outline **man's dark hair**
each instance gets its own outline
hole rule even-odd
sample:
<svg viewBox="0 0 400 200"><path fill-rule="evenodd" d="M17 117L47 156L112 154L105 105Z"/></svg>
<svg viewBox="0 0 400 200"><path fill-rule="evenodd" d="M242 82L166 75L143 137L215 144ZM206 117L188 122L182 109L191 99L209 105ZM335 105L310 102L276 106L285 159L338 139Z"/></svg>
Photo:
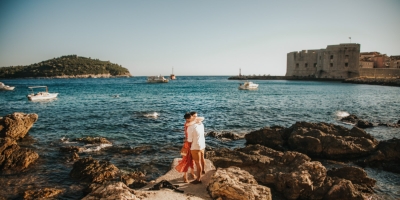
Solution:
<svg viewBox="0 0 400 200"><path fill-rule="evenodd" d="M185 113L184 118L185 119L190 119L192 115L189 113Z"/></svg>
<svg viewBox="0 0 400 200"><path fill-rule="evenodd" d="M196 114L198 113L196 111L194 111L190 112L190 114L192 117L195 113Z"/></svg>

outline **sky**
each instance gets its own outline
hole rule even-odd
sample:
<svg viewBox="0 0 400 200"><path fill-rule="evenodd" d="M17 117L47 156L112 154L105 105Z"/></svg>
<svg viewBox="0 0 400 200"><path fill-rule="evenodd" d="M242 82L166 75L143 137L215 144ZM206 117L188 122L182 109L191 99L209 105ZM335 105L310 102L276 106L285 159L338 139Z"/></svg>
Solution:
<svg viewBox="0 0 400 200"><path fill-rule="evenodd" d="M357 43L361 45L361 52L377 51L389 55L400 55L400 0L280 0L124 0L0 0L0 67L28 65L65 55L76 55L116 63L128 69L133 76L149 76L160 75L167 76L173 72L176 76L193 75L238 75L240 68L242 75L286 75L286 53L311 49L323 49L330 45L345 43Z"/></svg>

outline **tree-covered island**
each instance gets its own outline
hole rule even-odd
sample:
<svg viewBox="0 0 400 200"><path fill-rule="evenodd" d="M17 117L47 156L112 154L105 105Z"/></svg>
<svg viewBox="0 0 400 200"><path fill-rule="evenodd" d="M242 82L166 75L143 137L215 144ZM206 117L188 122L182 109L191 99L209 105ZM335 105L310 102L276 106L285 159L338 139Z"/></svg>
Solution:
<svg viewBox="0 0 400 200"><path fill-rule="evenodd" d="M115 77L131 77L129 70L125 68L120 65L112 63L109 61L102 61L98 59L93 59L79 56L75 55L68 55L60 57L25 66L20 66L0 67L0 78L80 78Z"/></svg>

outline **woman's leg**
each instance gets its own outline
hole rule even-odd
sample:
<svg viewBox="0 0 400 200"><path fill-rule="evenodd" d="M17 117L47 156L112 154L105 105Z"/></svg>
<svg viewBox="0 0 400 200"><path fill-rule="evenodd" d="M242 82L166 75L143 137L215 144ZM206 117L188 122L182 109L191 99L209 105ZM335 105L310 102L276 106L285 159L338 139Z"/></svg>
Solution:
<svg viewBox="0 0 400 200"><path fill-rule="evenodd" d="M195 179L197 178L197 177L194 172L194 170L195 169L191 168L191 174L194 180Z"/></svg>
<svg viewBox="0 0 400 200"><path fill-rule="evenodd" d="M188 183L189 182L187 176L187 172L184 172L184 174L183 179L185 183Z"/></svg>

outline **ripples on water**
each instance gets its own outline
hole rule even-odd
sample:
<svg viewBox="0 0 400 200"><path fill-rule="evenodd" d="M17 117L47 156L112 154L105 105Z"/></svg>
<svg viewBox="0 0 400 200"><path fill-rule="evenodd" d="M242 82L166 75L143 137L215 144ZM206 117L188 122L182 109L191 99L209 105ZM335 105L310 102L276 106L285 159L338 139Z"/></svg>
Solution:
<svg viewBox="0 0 400 200"><path fill-rule="evenodd" d="M14 112L37 113L39 118L30 131L30 135L36 140L31 146L40 154L40 160L27 172L20 175L2 176L2 180L14 185L23 184L4 195L14 194L33 187L56 186L67 190L64 199L75 199L80 197L82 186L67 176L73 164L65 162L64 154L59 152L59 146L72 145L66 142L76 138L89 136L94 137L98 136L105 137L113 143L112 148L127 149L141 148L140 154L129 154L107 150L105 147L86 146L86 152L81 153L80 157L91 156L97 159L107 159L126 172L136 170L146 171L148 180L158 177L168 171L173 158L178 157L183 138L183 116L185 112L196 111L207 119L204 121L206 131L230 131L242 134L267 126L278 125L289 127L297 121L320 122L334 123L351 128L351 125L342 123L337 119L353 113L363 119L375 122L388 122L393 123L400 119L400 88L393 87L347 84L336 82L290 81L275 81L261 80L253 81L259 84L259 89L254 91L243 91L238 89L240 81L227 80L228 77L181 77L166 84L145 84L146 77L135 77L133 78L103 79L29 79L3 80L4 84L16 86L15 91L0 91L0 117ZM379 172L378 179L377 192L394 199L399 198L400 182L399 175L385 172ZM47 85L50 91L60 93L56 100L43 102L31 102L27 100L28 86ZM399 129L378 127L366 130L380 141L398 136ZM245 140L231 141L221 141L207 137L206 141L208 146L234 148L244 146ZM372 175L378 172L369 168L368 173Z"/></svg>

